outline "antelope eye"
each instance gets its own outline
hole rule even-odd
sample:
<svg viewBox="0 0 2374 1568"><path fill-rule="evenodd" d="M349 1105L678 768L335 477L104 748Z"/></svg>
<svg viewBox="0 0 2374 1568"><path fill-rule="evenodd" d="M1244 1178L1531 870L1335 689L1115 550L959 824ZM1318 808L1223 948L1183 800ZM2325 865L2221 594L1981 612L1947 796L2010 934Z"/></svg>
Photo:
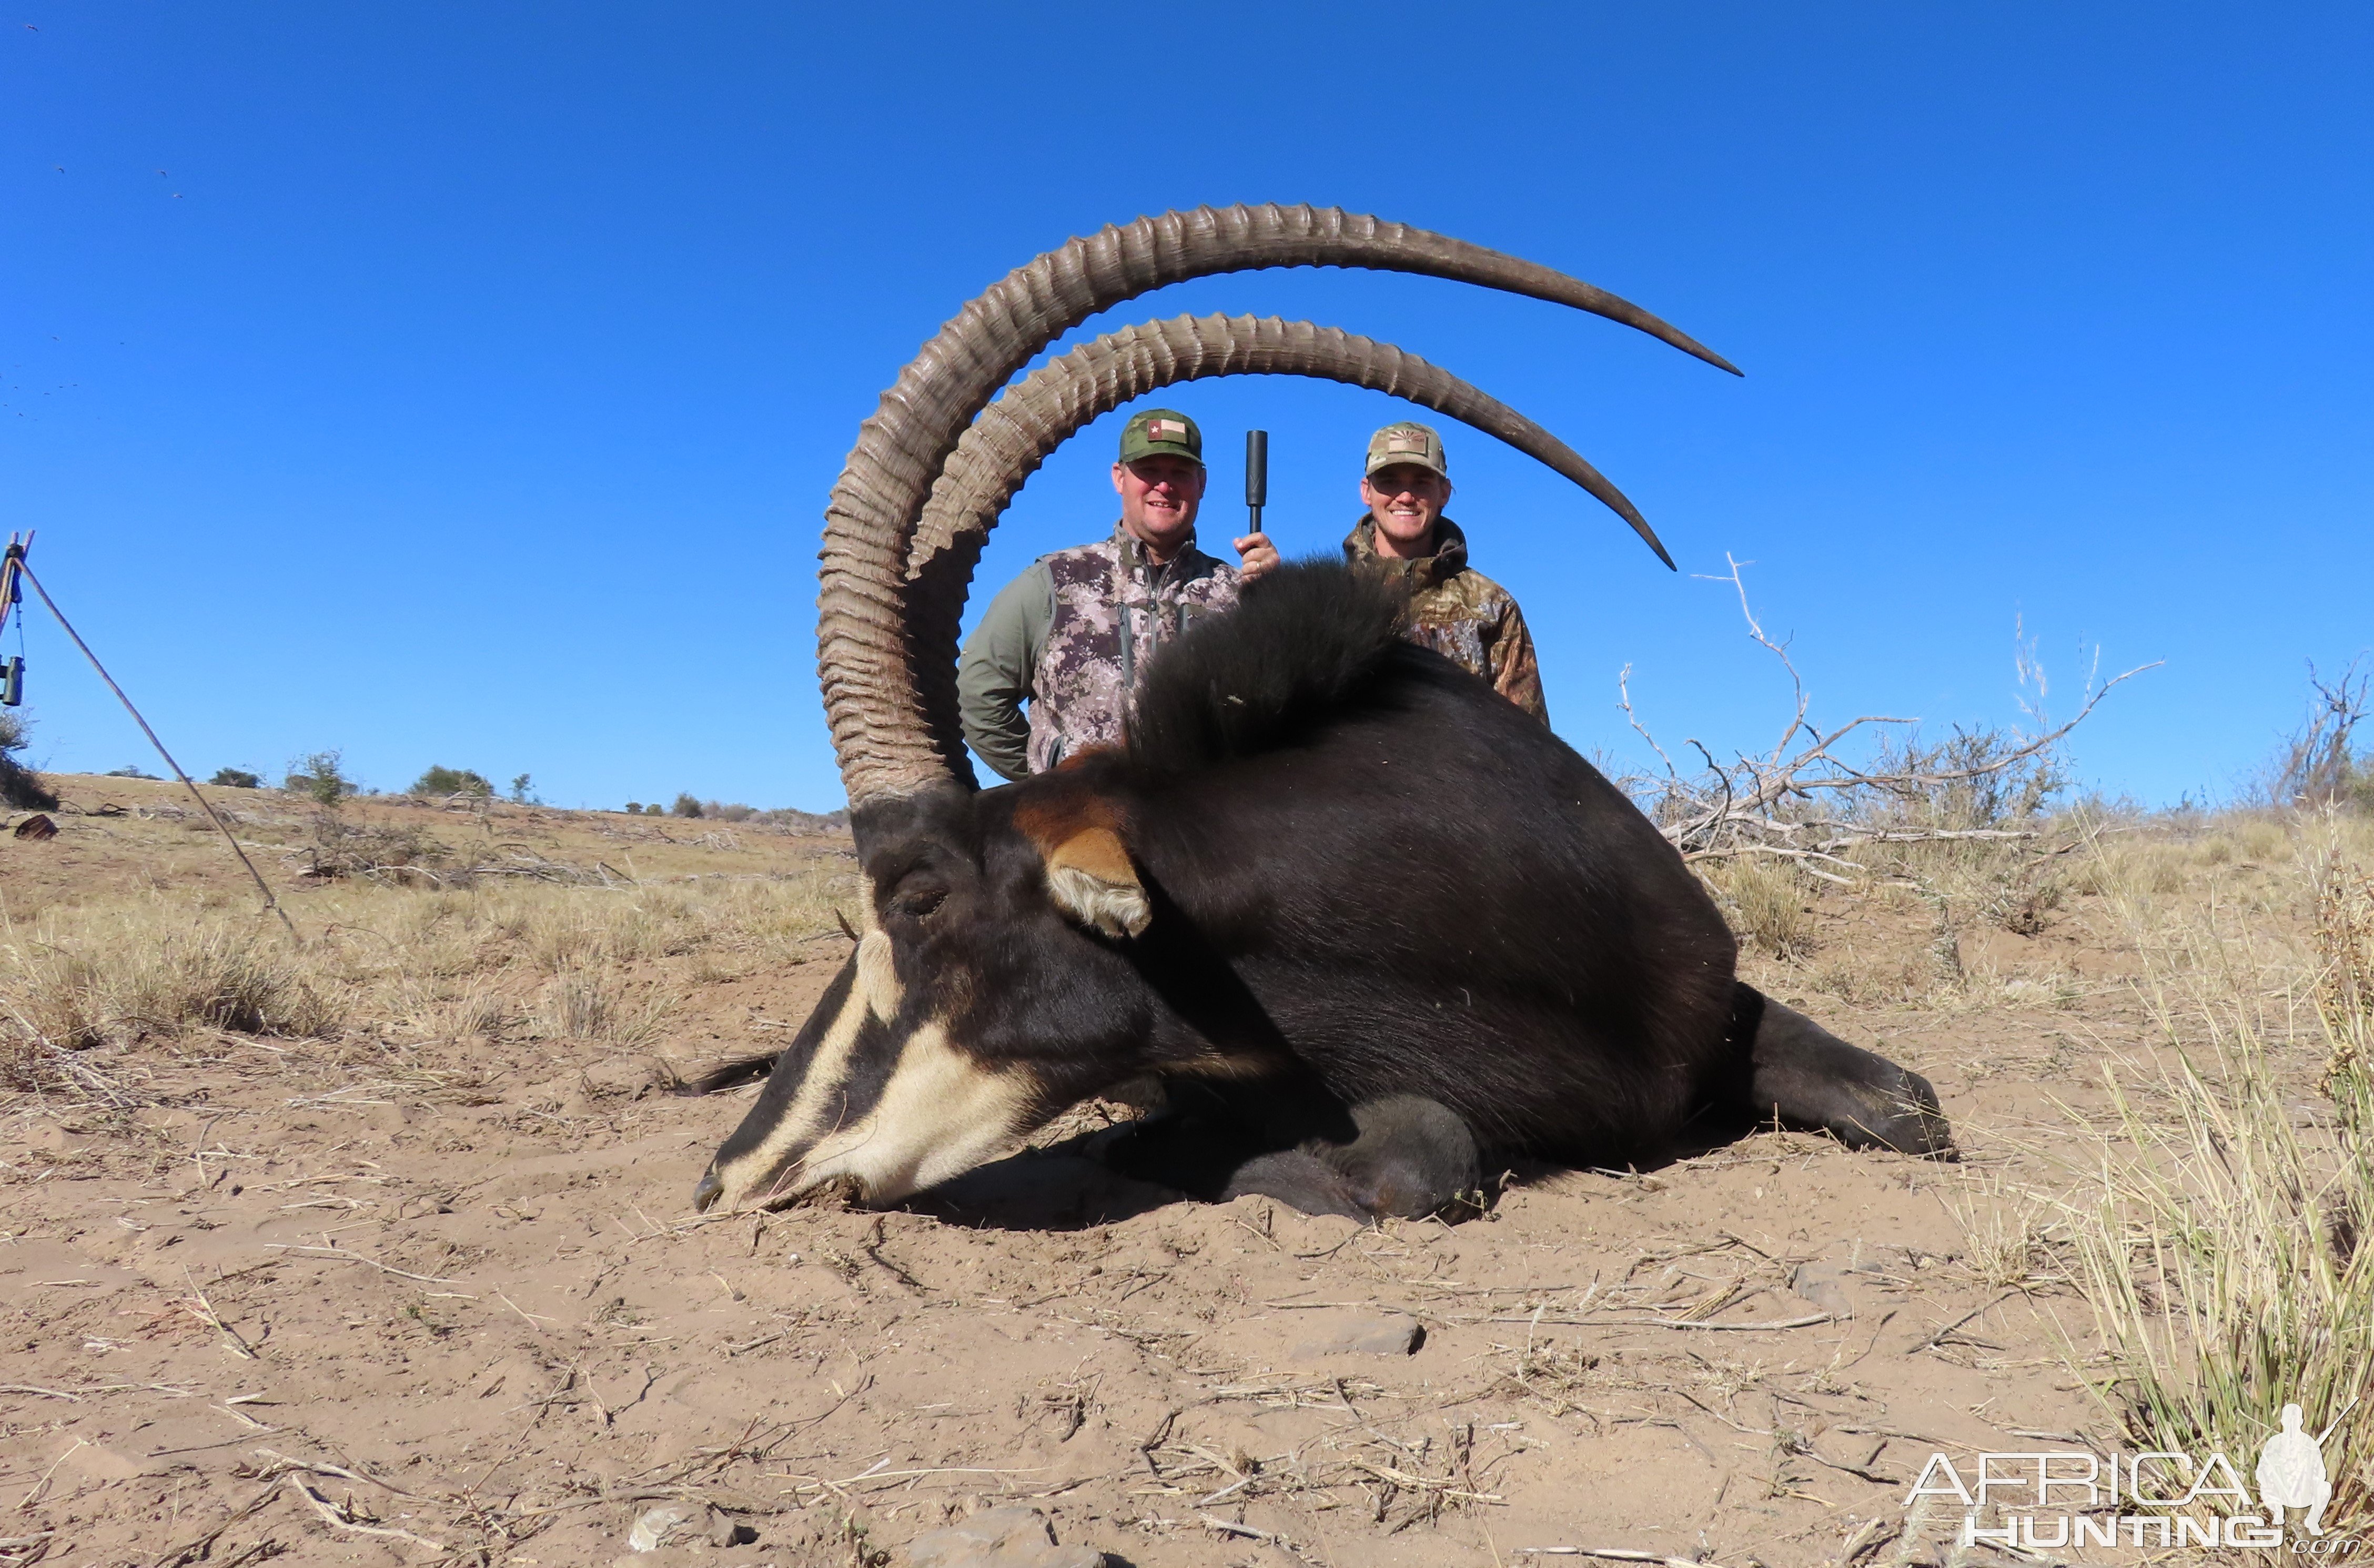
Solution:
<svg viewBox="0 0 2374 1568"><path fill-rule="evenodd" d="M904 886L893 897L890 907L892 911L917 919L928 919L939 909L946 898L948 890L945 885L929 883Z"/></svg>

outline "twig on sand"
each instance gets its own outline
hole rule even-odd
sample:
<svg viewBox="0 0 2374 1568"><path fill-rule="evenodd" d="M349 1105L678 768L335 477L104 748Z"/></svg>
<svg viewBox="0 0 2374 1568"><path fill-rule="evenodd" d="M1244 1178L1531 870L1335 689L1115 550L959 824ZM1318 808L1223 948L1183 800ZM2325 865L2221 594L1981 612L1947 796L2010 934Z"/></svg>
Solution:
<svg viewBox="0 0 2374 1568"><path fill-rule="evenodd" d="M378 1487L397 1496L411 1499L422 1499L422 1493L411 1492L360 1470L322 1461L300 1460L268 1448L257 1447L253 1453L286 1469L300 1470L362 1482Z"/></svg>
<svg viewBox="0 0 2374 1568"><path fill-rule="evenodd" d="M1816 1326L1835 1320L1835 1315L1825 1312L1785 1319L1741 1323L1672 1319L1609 1320L1628 1326L1651 1326L1678 1329L1715 1331L1757 1331L1788 1329Z"/></svg>
<svg viewBox="0 0 2374 1568"><path fill-rule="evenodd" d="M289 1244L266 1244L266 1250L292 1251L327 1260L361 1262L389 1274L420 1282L441 1283L460 1283L464 1281L414 1273L386 1265L365 1255L339 1246L320 1247Z"/></svg>
<svg viewBox="0 0 2374 1568"><path fill-rule="evenodd" d="M1604 1560L1655 1564L1664 1568L1717 1568L1717 1565L1692 1559L1672 1557L1652 1551L1630 1549L1554 1546L1513 1548L1513 1555L1587 1557Z"/></svg>
<svg viewBox="0 0 2374 1568"><path fill-rule="evenodd" d="M244 1359L254 1360L257 1354L234 1329L222 1321L202 1292L198 1290L189 1270L184 1268L185 1281L191 1286L188 1301L201 1318L222 1336L227 1347Z"/></svg>
<svg viewBox="0 0 2374 1568"><path fill-rule="evenodd" d="M1264 1530L1250 1526L1223 1519L1208 1514L1199 1513L1196 1518L1206 1527L1221 1533L1262 1541L1275 1546L1299 1560L1308 1562L1309 1558L1291 1539L1281 1533Z"/></svg>
<svg viewBox="0 0 2374 1568"><path fill-rule="evenodd" d="M283 1482L304 1501L327 1523L338 1529L407 1541L444 1554L449 1549L441 1544L398 1527L361 1524L351 1519L309 1485L292 1470L282 1477Z"/></svg>
<svg viewBox="0 0 2374 1568"><path fill-rule="evenodd" d="M1755 1331L1781 1330L1810 1327L1836 1320L1833 1314L1826 1312L1785 1319L1747 1322L1717 1322L1653 1317L1639 1318L1602 1317L1492 1316L1479 1320L1490 1323L1516 1323L1607 1328L1653 1327L1675 1329L1710 1331ZM1461 1318L1456 1321L1474 1321L1477 1319Z"/></svg>
<svg viewBox="0 0 2374 1568"><path fill-rule="evenodd" d="M88 1443L87 1439L77 1436L74 1441L43 1473L36 1484L16 1506L18 1512L27 1512L47 1488L57 1469L69 1457Z"/></svg>
<svg viewBox="0 0 2374 1568"><path fill-rule="evenodd" d="M253 1514L282 1490L276 1476L273 1481L210 1529L177 1546L170 1548L153 1561L149 1568L177 1568L194 1557L208 1550L220 1537L233 1526Z"/></svg>
<svg viewBox="0 0 2374 1568"><path fill-rule="evenodd" d="M1966 1313L1937 1330L1925 1340L1907 1353L1910 1355L1918 1355L1938 1347L1946 1337L1992 1308L2023 1293L2015 1289Z"/></svg>

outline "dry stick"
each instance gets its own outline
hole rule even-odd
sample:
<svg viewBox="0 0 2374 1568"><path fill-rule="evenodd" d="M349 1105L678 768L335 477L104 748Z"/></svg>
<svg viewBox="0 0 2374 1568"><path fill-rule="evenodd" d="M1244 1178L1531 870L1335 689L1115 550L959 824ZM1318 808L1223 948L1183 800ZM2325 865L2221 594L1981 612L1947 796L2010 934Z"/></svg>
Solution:
<svg viewBox="0 0 2374 1568"><path fill-rule="evenodd" d="M400 1528L359 1524L343 1516L335 1507L292 1471L282 1478L284 1483L311 1506L325 1522L339 1529L408 1541L441 1553L450 1550L441 1544Z"/></svg>
<svg viewBox="0 0 2374 1568"><path fill-rule="evenodd" d="M65 617L20 555L13 562L16 571L31 583L41 601L103 681L135 720L157 751L231 848L259 889L266 910L279 918L292 938L301 942L293 924L232 832L177 762L134 704Z"/></svg>
<svg viewBox="0 0 2374 1568"><path fill-rule="evenodd" d="M300 1460L267 1448L258 1447L253 1452L288 1469L302 1470L371 1484L400 1497L426 1501L424 1494L411 1492L358 1469L319 1461ZM300 1433L319 1444L320 1440L308 1433Z"/></svg>
<svg viewBox="0 0 2374 1568"><path fill-rule="evenodd" d="M183 1271L191 1292L188 1299L206 1323L223 1336L227 1345L243 1359L257 1360L256 1354L236 1332L222 1321L203 1293L198 1290L187 1267Z"/></svg>
<svg viewBox="0 0 2374 1568"><path fill-rule="evenodd" d="M1938 1347L1946 1337L1992 1308L2024 1293L2015 1289L1964 1314L1937 1330L1921 1344L1907 1353L1915 1356Z"/></svg>
<svg viewBox="0 0 2374 1568"><path fill-rule="evenodd" d="M359 1262L389 1274L420 1282L441 1283L458 1283L466 1281L417 1274L389 1266L367 1256L341 1247L319 1247L291 1244L266 1244L265 1249L296 1252L324 1260Z"/></svg>
<svg viewBox="0 0 2374 1568"><path fill-rule="evenodd" d="M1654 1564L1663 1568L1716 1568L1712 1565L1695 1560L1667 1556L1658 1552L1629 1549L1557 1546L1520 1548L1514 1550L1515 1555L1569 1556Z"/></svg>
<svg viewBox="0 0 2374 1568"><path fill-rule="evenodd" d="M1789 860L1814 876L1842 883L1850 880L1814 865L1817 860L1858 872L1867 869L1831 851L1868 843L2026 837L2027 833L2005 830L1881 830L1823 819L1787 823L1764 814L1792 795L1810 802L1814 790L1931 789L1982 778L2039 755L2086 720L2112 688L2157 663L2127 671L2093 690L2075 717L1998 757L1965 766L1935 767L1887 774L1867 774L1838 761L1831 749L1847 735L1866 725L1910 723L1907 719L1865 714L1825 733L1807 720L1811 699L1783 644L1767 635L1748 601L1738 560L1727 555L1728 572L1705 579L1732 584L1737 593L1751 638L1776 657L1792 678L1794 710L1769 754L1741 757L1732 767L1717 766L1702 746L1713 781L1701 784L1684 780L1667 755L1632 712L1627 687L1628 668L1619 677L1619 707L1664 764L1667 796L1688 814L1659 829L1690 860L1762 854ZM1787 837L1807 828L1830 830L1838 836L1815 845L1721 843L1726 833L1752 831ZM1718 783L1722 796L1719 802L1707 799ZM1805 774L1816 766L1833 770L1809 778ZM1789 749L1804 736L1803 748L1792 756Z"/></svg>
<svg viewBox="0 0 2374 1568"><path fill-rule="evenodd" d="M50 1480L58 1468L69 1457L82 1447L88 1445L88 1440L77 1436L73 1444L58 1457L42 1475L35 1486L15 1507L18 1512L29 1511L33 1504L46 1490Z"/></svg>
<svg viewBox="0 0 2374 1568"><path fill-rule="evenodd" d="M1752 1322L1712 1322L1669 1318L1571 1317L1550 1318L1545 1316L1460 1318L1454 1321L1502 1324L1533 1323L1611 1328L1651 1328L1702 1331L1757 1331L1780 1330L1811 1327L1837 1320L1835 1315L1826 1312L1792 1318Z"/></svg>
<svg viewBox="0 0 2374 1568"><path fill-rule="evenodd" d="M176 1547L170 1548L154 1560L151 1568L175 1568L194 1555L206 1550L232 1526L254 1513L281 1491L276 1480L223 1520L206 1531Z"/></svg>

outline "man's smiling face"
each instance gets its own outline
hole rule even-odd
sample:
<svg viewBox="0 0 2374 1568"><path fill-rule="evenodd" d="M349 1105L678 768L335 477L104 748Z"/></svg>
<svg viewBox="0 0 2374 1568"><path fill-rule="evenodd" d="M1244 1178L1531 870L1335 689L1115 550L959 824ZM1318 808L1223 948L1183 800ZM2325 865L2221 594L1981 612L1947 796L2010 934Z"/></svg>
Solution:
<svg viewBox="0 0 2374 1568"><path fill-rule="evenodd" d="M1389 464L1361 482L1361 498L1369 506L1381 553L1396 557L1406 558L1432 554L1436 524L1441 516L1451 488L1447 477L1417 462Z"/></svg>
<svg viewBox="0 0 2374 1568"><path fill-rule="evenodd" d="M1121 497L1123 525L1159 560L1168 560L1191 535L1205 481L1205 466L1184 456L1155 454L1115 464L1112 472L1115 489Z"/></svg>

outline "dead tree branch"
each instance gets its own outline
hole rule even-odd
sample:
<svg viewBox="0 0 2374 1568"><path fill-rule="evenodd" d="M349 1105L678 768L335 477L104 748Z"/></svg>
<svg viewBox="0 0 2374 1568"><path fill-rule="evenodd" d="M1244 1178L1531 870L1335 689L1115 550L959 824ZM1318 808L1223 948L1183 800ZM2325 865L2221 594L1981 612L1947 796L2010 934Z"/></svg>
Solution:
<svg viewBox="0 0 2374 1568"><path fill-rule="evenodd" d="M1875 761L1858 766L1840 755L1840 743L1870 727L1910 727L1915 719L1867 713L1824 731L1811 720L1812 698L1783 642L1768 635L1745 591L1742 563L1726 555L1727 573L1704 579L1733 585L1751 639L1779 661L1791 682L1791 709L1770 750L1724 764L1694 737L1688 743L1706 762L1703 771L1686 778L1634 711L1628 691L1629 665L1619 676L1619 708L1663 763L1664 775L1626 781L1669 840L1691 861L1762 857L1790 860L1810 874L1841 883L1867 869L1848 854L1864 845L2033 837L2036 830L2024 825L2062 781L2051 766L2056 747L2121 684L2156 664L2133 668L2090 688L2075 717L2054 727L2031 705L2035 732L1957 730L1953 740L1927 747L1882 740ZM2368 683L2359 679L2353 707L2326 694L2334 712L2362 717ZM2019 778L2023 804L2007 807L1995 785ZM2024 678L2036 673L2025 644L2020 665ZM2336 689L2351 693L2346 676Z"/></svg>

